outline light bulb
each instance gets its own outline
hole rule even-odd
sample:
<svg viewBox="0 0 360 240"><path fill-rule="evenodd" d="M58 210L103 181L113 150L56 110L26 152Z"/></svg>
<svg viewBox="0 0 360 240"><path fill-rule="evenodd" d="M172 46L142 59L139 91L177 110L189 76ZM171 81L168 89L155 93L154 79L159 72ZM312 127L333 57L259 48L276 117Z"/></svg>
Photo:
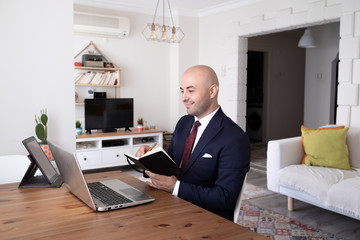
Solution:
<svg viewBox="0 0 360 240"><path fill-rule="evenodd" d="M172 29L172 35L170 40L173 44L174 43L177 41L176 33L176 29L174 26Z"/></svg>
<svg viewBox="0 0 360 240"><path fill-rule="evenodd" d="M164 31L161 36L161 40L164 41L168 40L167 39L167 37Z"/></svg>
<svg viewBox="0 0 360 240"><path fill-rule="evenodd" d="M162 41L166 41L167 40L166 31L166 27L164 24L162 27L162 32L161 39Z"/></svg>
<svg viewBox="0 0 360 240"><path fill-rule="evenodd" d="M155 30L155 25L156 24L152 23L151 28L151 32L150 39L152 40L156 40L157 38L157 36Z"/></svg>
<svg viewBox="0 0 360 240"><path fill-rule="evenodd" d="M152 40L156 40L157 39L157 35L156 35L155 31L151 31L151 34L150 39Z"/></svg>
<svg viewBox="0 0 360 240"><path fill-rule="evenodd" d="M171 42L175 43L177 41L176 34L172 34L171 38Z"/></svg>

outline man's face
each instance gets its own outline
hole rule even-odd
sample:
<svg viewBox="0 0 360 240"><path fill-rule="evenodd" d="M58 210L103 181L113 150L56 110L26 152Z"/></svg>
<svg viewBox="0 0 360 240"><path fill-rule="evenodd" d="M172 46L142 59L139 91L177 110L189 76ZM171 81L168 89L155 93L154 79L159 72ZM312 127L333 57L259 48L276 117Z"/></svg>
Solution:
<svg viewBox="0 0 360 240"><path fill-rule="evenodd" d="M198 117L200 119L210 113L208 113L211 102L210 96L209 89L206 85L203 80L190 75L184 75L182 79L180 88L182 95L182 100L187 110L188 114Z"/></svg>

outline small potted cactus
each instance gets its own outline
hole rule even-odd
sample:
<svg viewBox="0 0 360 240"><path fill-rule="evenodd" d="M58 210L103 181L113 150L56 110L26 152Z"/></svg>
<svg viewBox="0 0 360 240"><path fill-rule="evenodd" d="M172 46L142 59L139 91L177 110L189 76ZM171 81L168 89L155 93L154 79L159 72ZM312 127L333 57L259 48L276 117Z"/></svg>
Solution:
<svg viewBox="0 0 360 240"><path fill-rule="evenodd" d="M81 123L78 119L75 124L76 126L76 135L81 135L82 133Z"/></svg>
<svg viewBox="0 0 360 240"><path fill-rule="evenodd" d="M138 117L137 124L137 130L138 132L142 132L143 130L143 119L141 116L139 119Z"/></svg>
<svg viewBox="0 0 360 240"><path fill-rule="evenodd" d="M54 160L50 149L47 143L47 121L48 123L47 109L42 109L44 110L40 110L40 116L36 116L35 114L35 123L36 121L35 132L37 137L40 141L40 145L49 160Z"/></svg>

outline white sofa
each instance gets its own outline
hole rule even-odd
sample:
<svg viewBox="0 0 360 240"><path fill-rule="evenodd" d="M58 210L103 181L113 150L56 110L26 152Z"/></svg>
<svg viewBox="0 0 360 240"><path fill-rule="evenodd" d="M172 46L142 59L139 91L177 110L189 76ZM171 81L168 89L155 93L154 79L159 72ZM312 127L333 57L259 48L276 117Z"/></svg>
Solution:
<svg viewBox="0 0 360 240"><path fill-rule="evenodd" d="M267 186L269 190L288 196L288 208L291 212L294 207L294 199L300 200L353 218L360 220L360 129L350 128L347 134L347 144L349 151L350 164L354 171L331 168L314 166L308 166L301 164L304 153L301 137L297 137L270 141L268 142L267 157Z"/></svg>

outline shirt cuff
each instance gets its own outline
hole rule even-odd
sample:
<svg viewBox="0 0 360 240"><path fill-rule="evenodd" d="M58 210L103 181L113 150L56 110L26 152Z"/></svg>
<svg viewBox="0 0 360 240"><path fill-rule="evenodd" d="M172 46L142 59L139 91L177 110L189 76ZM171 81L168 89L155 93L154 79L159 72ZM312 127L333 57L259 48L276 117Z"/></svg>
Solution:
<svg viewBox="0 0 360 240"><path fill-rule="evenodd" d="M172 195L177 196L178 196L179 187L180 185L180 181L177 180L173 190Z"/></svg>

